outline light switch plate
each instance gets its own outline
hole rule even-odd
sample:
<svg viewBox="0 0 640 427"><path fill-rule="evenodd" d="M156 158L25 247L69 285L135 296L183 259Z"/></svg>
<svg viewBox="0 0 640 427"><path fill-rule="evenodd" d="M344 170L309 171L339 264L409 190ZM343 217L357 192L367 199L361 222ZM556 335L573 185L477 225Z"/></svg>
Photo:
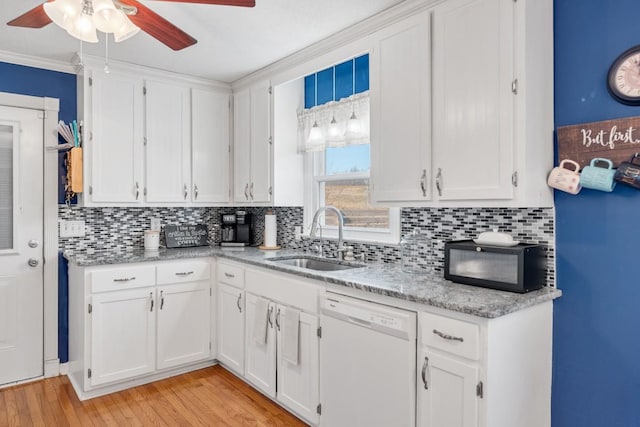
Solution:
<svg viewBox="0 0 640 427"><path fill-rule="evenodd" d="M155 231L160 231L161 229L161 222L160 218L151 218L150 225L150 230Z"/></svg>
<svg viewBox="0 0 640 427"><path fill-rule="evenodd" d="M302 227L300 226L295 226L294 231L294 239L297 241L301 240Z"/></svg>
<svg viewBox="0 0 640 427"><path fill-rule="evenodd" d="M59 222L60 226L60 237L85 237L85 221L79 220L81 221L63 221L65 220Z"/></svg>

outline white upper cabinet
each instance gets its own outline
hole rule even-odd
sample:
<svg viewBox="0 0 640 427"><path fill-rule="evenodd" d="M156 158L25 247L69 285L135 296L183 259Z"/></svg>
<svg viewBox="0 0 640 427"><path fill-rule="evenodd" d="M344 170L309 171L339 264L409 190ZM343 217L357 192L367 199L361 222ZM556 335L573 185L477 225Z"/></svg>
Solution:
<svg viewBox="0 0 640 427"><path fill-rule="evenodd" d="M143 201L143 170L142 165L143 143L143 79L114 71L109 74L89 70L81 77L84 81L83 99L80 104L85 106L85 125L89 131L84 131L85 168L85 192L84 201L86 205L100 204L137 203Z"/></svg>
<svg viewBox="0 0 640 427"><path fill-rule="evenodd" d="M514 129L515 95L511 87L515 79L514 62L514 2L510 0L451 0L437 6L433 13L433 129L434 139L433 143L435 183L438 200L512 199L514 194L513 175L516 171L514 165L515 136Z"/></svg>
<svg viewBox="0 0 640 427"><path fill-rule="evenodd" d="M191 94L191 175L192 186L191 193L193 203L225 203L230 201L230 95L207 90L192 89Z"/></svg>
<svg viewBox="0 0 640 427"><path fill-rule="evenodd" d="M552 192L546 184L546 176L553 163L553 39L547 30L553 23L552 0L517 2L510 0L448 0L393 24L373 34L371 44L371 201L378 204L393 206L527 206L536 207L553 206Z"/></svg>
<svg viewBox="0 0 640 427"><path fill-rule="evenodd" d="M79 118L85 122L84 135L85 162L83 203L87 206L125 206L144 205L155 206L220 205L227 204L230 199L230 88L215 87L212 82L174 75L125 64L112 64L110 74L102 72L102 65L87 58L85 67L79 75Z"/></svg>
<svg viewBox="0 0 640 427"><path fill-rule="evenodd" d="M190 93L187 87L174 85L152 81L146 81L146 201L154 203L177 202L189 202L191 185L190 178Z"/></svg>
<svg viewBox="0 0 640 427"><path fill-rule="evenodd" d="M271 201L272 188L271 183L271 148L272 144L271 127L271 89L269 81L264 81L234 93L234 198L236 203L265 203Z"/></svg>
<svg viewBox="0 0 640 427"><path fill-rule="evenodd" d="M416 200L427 200L431 199L430 182L431 133L430 124L430 44L429 13L423 12L410 18L395 24L377 33L375 46L371 53L370 71L371 87L371 166L372 200L379 202L400 202Z"/></svg>

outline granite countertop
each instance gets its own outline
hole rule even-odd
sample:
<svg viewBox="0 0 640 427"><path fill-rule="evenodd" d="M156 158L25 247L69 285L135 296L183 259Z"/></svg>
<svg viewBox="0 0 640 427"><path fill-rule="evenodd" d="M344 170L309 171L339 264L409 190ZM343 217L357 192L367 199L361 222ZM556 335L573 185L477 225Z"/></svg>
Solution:
<svg viewBox="0 0 640 427"><path fill-rule="evenodd" d="M178 249L162 249L154 254L145 253L142 249L133 249L117 251L98 251L91 253L69 254L65 253L65 257L71 262L83 267L113 264L132 263L204 257L220 257L261 267L293 274L312 279L414 302L486 318L499 317L561 296L561 290L547 287L525 294L520 294L458 284L445 280L442 276L429 274L414 274L403 272L400 267L392 264L368 263L360 268L325 272L284 265L273 261L274 258L298 256L310 256L299 251L286 250L270 251L261 251L256 248L228 249L215 246Z"/></svg>

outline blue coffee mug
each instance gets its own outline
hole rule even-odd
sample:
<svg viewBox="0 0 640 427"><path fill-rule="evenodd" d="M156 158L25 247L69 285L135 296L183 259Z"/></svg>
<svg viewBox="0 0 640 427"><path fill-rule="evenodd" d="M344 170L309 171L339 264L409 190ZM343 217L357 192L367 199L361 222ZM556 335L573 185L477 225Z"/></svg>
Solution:
<svg viewBox="0 0 640 427"><path fill-rule="evenodd" d="M580 183L582 187L607 192L612 192L615 187L616 183L614 176L617 170L613 169L613 164L611 160L603 158L594 158L590 163L590 165L585 167L582 172L580 178ZM606 167L600 167L595 165L599 162L609 165Z"/></svg>

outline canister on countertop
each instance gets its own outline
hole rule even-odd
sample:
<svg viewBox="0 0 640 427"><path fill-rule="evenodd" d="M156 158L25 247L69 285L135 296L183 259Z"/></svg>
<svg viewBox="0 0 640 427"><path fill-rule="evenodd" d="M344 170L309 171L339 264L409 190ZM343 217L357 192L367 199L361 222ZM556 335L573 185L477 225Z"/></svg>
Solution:
<svg viewBox="0 0 640 427"><path fill-rule="evenodd" d="M433 269L433 251L432 242L429 236L420 232L421 231L417 228L405 235L401 242L401 256L402 270L409 273L430 273Z"/></svg>

